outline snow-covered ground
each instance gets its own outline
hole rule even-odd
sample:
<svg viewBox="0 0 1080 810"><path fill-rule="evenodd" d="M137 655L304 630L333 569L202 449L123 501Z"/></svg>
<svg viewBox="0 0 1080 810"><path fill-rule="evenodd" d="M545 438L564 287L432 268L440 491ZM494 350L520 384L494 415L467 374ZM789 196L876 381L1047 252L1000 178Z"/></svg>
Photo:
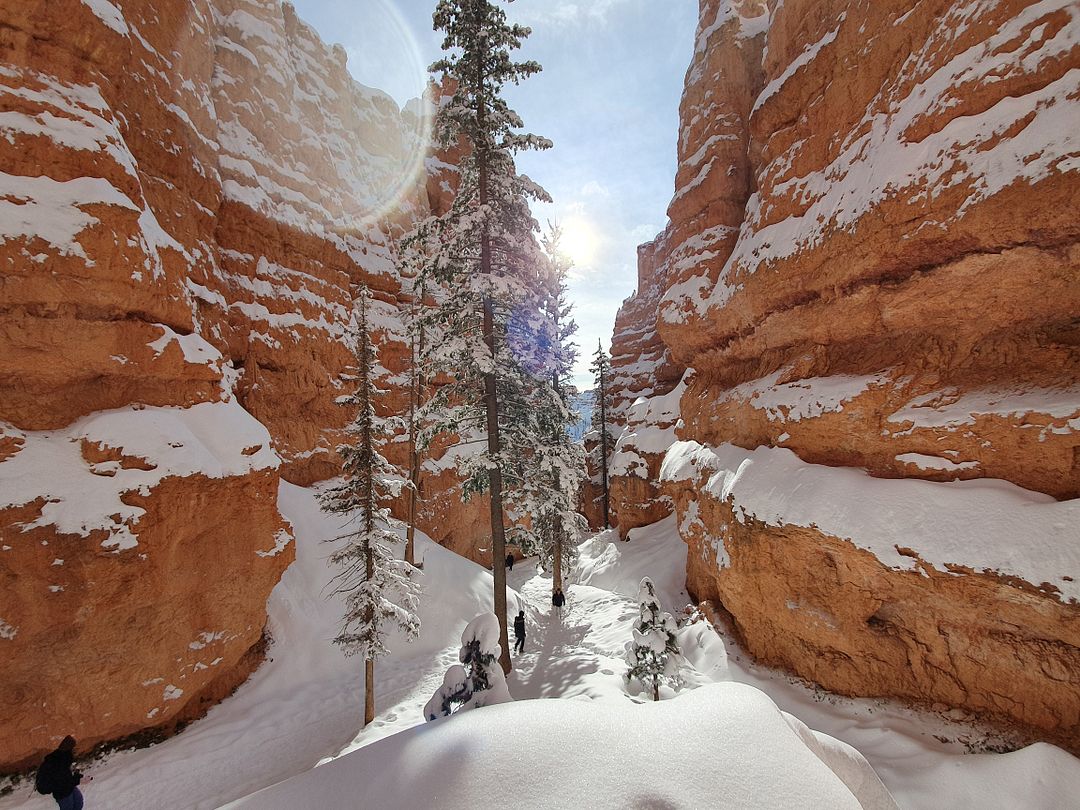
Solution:
<svg viewBox="0 0 1080 810"><path fill-rule="evenodd" d="M688 599L682 587L686 552L671 519L632 533L628 544L602 534L584 543L562 616L551 616L550 582L525 561L511 572L509 609L527 612L529 638L507 682L518 703L486 708L426 725L421 710L456 657L460 632L468 620L490 608L490 573L421 537L417 553L424 561L421 639L412 644L393 641L394 655L377 665L377 720L358 733L362 710L362 663L344 657L331 644L341 609L322 595L330 573L325 561L338 525L320 512L313 491L282 484L280 506L294 526L298 556L270 598L271 657L238 692L175 738L147 749L116 753L86 769L93 780L85 785L88 808L215 808L234 802L243 807L428 806L434 788L445 808L476 799L470 779L449 776L455 764L476 773L503 775L487 807L512 802L528 808L586 803L587 790L606 797L594 806L616 806L628 796L645 797L656 807L847 807L857 794L865 807L886 806L868 769L839 739L863 753L901 807L1060 808L1074 805L1080 793L1080 760L1044 743L1006 755L964 753L981 735L968 725L880 701L837 698L750 663L736 645L700 620L679 631L687 659L684 693L655 706L626 694L621 678L639 580L650 575L667 609L678 614ZM0 810L55 806L24 783L0 802ZM657 753L671 766L670 778L641 781L629 771L654 772ZM570 698L564 702L520 703L535 698ZM478 772L477 756L489 763Z"/></svg>

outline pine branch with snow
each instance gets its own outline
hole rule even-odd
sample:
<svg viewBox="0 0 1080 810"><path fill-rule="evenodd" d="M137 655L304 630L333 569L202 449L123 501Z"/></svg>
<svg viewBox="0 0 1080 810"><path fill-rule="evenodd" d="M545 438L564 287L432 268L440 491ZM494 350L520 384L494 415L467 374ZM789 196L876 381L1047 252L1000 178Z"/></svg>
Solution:
<svg viewBox="0 0 1080 810"><path fill-rule="evenodd" d="M462 634L459 655L460 665L454 665L449 668L440 687L424 707L424 716L429 721L460 711L512 701L499 660L501 651L498 620L494 614L486 613L478 616L468 623Z"/></svg>

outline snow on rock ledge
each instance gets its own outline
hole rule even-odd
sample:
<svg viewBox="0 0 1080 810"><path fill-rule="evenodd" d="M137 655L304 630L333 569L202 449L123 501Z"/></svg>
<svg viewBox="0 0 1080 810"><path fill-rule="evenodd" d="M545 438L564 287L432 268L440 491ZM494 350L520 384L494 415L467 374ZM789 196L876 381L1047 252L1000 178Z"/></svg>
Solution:
<svg viewBox="0 0 1080 810"><path fill-rule="evenodd" d="M1075 751L1080 727L1080 586L1080 501L1061 501L997 480L942 482L874 478L862 470L805 463L789 449L762 447L750 451L728 443L714 448L683 440L669 450L662 468L663 490L675 504L680 533L687 544L687 589L698 599L710 599L730 614L752 654L767 663L793 670L833 691L848 694L893 696L962 707L990 721L1002 722Z"/></svg>
<svg viewBox="0 0 1080 810"><path fill-rule="evenodd" d="M24 507L42 501L38 518L15 528L53 527L59 534L86 536L98 530L108 533L100 545L120 552L137 546L137 525L147 510L123 500L129 492L147 496L166 478L197 476L214 479L245 476L256 471L275 470L280 464L267 429L234 401L198 404L187 408L135 407L93 414L64 429L46 432L22 432L9 425L0 425L0 431L16 448L0 464L0 510Z"/></svg>
<svg viewBox="0 0 1080 810"><path fill-rule="evenodd" d="M811 527L870 551L884 564L895 569L918 570L929 564L944 572L957 567L1019 579L1059 594L1064 602L1080 600L1080 500L1062 502L1004 481L984 479L943 483L911 479L879 479L857 469L805 464L791 449L762 447L750 451L731 444L709 449L693 441L679 441L667 451L660 473L662 483L706 479L698 492L730 505L737 521L757 520L766 525Z"/></svg>

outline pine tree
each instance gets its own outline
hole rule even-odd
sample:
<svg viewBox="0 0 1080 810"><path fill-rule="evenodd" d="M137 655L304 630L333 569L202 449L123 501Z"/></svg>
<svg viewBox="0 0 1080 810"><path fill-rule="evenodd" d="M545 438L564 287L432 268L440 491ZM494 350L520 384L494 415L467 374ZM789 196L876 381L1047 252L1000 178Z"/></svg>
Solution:
<svg viewBox="0 0 1080 810"><path fill-rule="evenodd" d="M654 701L659 701L659 685L666 681L676 688L680 682L678 673L681 662L681 655L676 634L678 625L670 614L662 611L654 586L649 577L641 579L638 596L639 608L639 618L633 628L633 641L627 652L628 670L625 677L630 684L637 683L644 688L651 688Z"/></svg>
<svg viewBox="0 0 1080 810"><path fill-rule="evenodd" d="M353 441L337 447L343 461L344 480L324 493L321 504L325 511L347 517L343 533L334 539L347 542L331 555L329 563L342 569L332 578L333 595L343 597L346 610L340 631L334 641L348 655L359 655L365 660L365 726L374 719L374 661L389 654L385 639L390 630L399 629L410 639L418 635L418 587L411 577L414 569L409 563L396 559L392 550L401 542L390 526L389 511L380 504L393 491L390 483L396 476L396 470L377 452L375 444L381 425L373 406L375 390L372 380L374 354L367 323L368 292L364 288L358 298L359 321L353 335L356 366L356 387L353 393L340 399L343 405L357 409L356 417L346 430Z"/></svg>
<svg viewBox="0 0 1080 810"><path fill-rule="evenodd" d="M459 187L449 212L420 225L414 242L425 247L424 280L439 290L440 305L426 317L441 337L429 343L424 359L429 369L452 377L424 406L424 415L432 419L431 433L484 434L487 447L464 466L463 496L485 491L490 497L491 554L494 561L494 610L499 622L502 667L508 673L511 666L507 640L505 568L500 564L506 553L503 495L505 477L522 478L522 461L535 438L535 420L530 418L530 395L538 348L534 338L541 320L543 255L533 234L537 227L529 208L530 200L550 200L541 188L516 172L514 154L523 149L551 147L547 140L518 132L523 123L501 96L502 88L540 71L536 62L514 62L510 55L530 33L528 28L507 24L505 12L491 0L440 0L433 15L434 28L444 32L444 57L431 67L455 93L438 110L434 129L442 147L464 145Z"/></svg>
<svg viewBox="0 0 1080 810"><path fill-rule="evenodd" d="M577 497L584 474L584 456L581 447L571 440L569 430L576 420L569 401L571 375L577 352L572 338L577 329L566 300L566 278L572 264L559 248L560 230L551 223L543 241L544 250L547 257L545 306L548 332L539 343L546 348L545 366L550 374L536 380L533 415L537 422L539 440L528 460L522 497L531 520L518 528L523 548L528 555L536 554L543 569L552 571L552 593L562 588L563 571L573 563L578 545L587 528L584 519L577 511Z"/></svg>
<svg viewBox="0 0 1080 810"><path fill-rule="evenodd" d="M598 348L594 356L594 360L590 368L594 375L594 407L592 415L592 428L599 433L599 443L596 450L601 471L601 493L604 530L610 528L609 461L613 445L608 427L608 381L610 377L611 369L609 358L598 339Z"/></svg>
<svg viewBox="0 0 1080 810"><path fill-rule="evenodd" d="M409 390L410 398L407 429L408 434L409 475L405 561L415 566L415 533L419 502L421 448L420 439L420 409L425 387L425 377L421 360L424 354L426 333L425 326L420 316L425 304L424 286L420 279L414 279L413 296L408 315L410 350Z"/></svg>
<svg viewBox="0 0 1080 810"><path fill-rule="evenodd" d="M512 701L500 663L499 625L495 614L488 613L478 616L469 622L462 634L459 655L460 665L453 665L447 671L442 685L424 707L424 717L429 721L463 710Z"/></svg>

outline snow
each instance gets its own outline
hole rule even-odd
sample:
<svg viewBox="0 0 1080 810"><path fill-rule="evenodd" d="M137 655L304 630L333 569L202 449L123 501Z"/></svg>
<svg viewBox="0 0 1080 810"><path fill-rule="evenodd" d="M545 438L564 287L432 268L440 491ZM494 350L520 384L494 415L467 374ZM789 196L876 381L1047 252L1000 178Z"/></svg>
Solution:
<svg viewBox="0 0 1080 810"><path fill-rule="evenodd" d="M390 807L565 807L569 800L587 807L894 807L856 749L866 755L902 808L913 810L977 806L986 810L1067 807L1080 790L1080 761L1047 744L1004 755L963 755L963 744L934 738L971 734L971 727L877 701L832 698L748 661L736 643L700 620L679 629L685 663L681 693L662 688L660 703L630 697L623 686L624 654L638 612L635 597L642 576L652 577L664 608L677 614L689 600L684 589L686 549L670 520L636 530L622 543L614 532L592 538L581 546L581 564L568 578L566 607L556 617L550 605L551 579L536 572L530 559L519 563L509 575L508 610L527 612L528 642L507 682L515 701L424 724L420 710L458 655L460 636L469 619L490 609L491 574L418 535L416 549L424 564L421 637L411 646L392 640L393 655L376 665L376 722L361 731L363 667L331 645L342 604L322 596L332 571L325 562L341 526L319 510L316 491L281 483L278 504L293 526L298 554L267 602L272 643L267 660L237 692L179 735L149 748L117 752L87 765L87 806L210 810L240 799L236 807L323 807L364 805ZM0 810L44 810L54 802L21 789L0 799ZM650 741L651 768L631 767L645 756L644 741ZM527 778L491 779L490 773L521 774L527 762ZM483 779L466 778L482 768Z"/></svg>
<svg viewBox="0 0 1080 810"><path fill-rule="evenodd" d="M980 389L961 394L954 388L923 395L914 399L888 417L889 422L901 425L911 422L911 428L929 428L952 427L974 423L978 417L993 416L1021 418L1029 414L1041 414L1057 420L1080 416L1080 385L1053 389L1046 388Z"/></svg>
<svg viewBox="0 0 1080 810"><path fill-rule="evenodd" d="M757 110L770 98L778 93L791 77L814 60L822 50L834 41L839 31L840 26L846 18L846 12L840 15L837 26L815 42L805 46L798 56L791 62L781 75L769 82L761 92L755 102L753 110Z"/></svg>
<svg viewBox="0 0 1080 810"><path fill-rule="evenodd" d="M179 345L186 363L219 367L223 358L219 351L199 334L195 333L180 335L165 324L154 324L163 331L162 336L146 345L155 351L155 356L159 356L164 352L168 345L174 341Z"/></svg>
<svg viewBox="0 0 1080 810"><path fill-rule="evenodd" d="M969 469L976 469L981 465L976 461L956 462L952 460L930 455L915 453L903 453L895 456L896 460L906 464L911 464L923 470L958 471Z"/></svg>
<svg viewBox="0 0 1080 810"><path fill-rule="evenodd" d="M592 808L654 807L701 808L723 803L726 808L895 808L891 802L860 802L837 775L803 742L765 694L746 685L727 683L701 688L674 701L647 705L603 705L579 701L538 700L501 705L436 721L425 728L410 730L238 802L231 807L287 808L352 806L359 794L368 806L388 808L469 807L564 808L570 795L574 804ZM651 758L663 757L663 768L626 767L643 756L642 741L649 741ZM694 756L661 756L678 750L694 750ZM553 745L553 730L558 729L558 743ZM508 778L491 779L494 772Z"/></svg>
<svg viewBox="0 0 1080 810"><path fill-rule="evenodd" d="M697 33L695 44L695 58L706 52L711 35L731 20L737 20L736 36L740 38L752 38L766 31L769 23L769 12L763 9L759 15L752 17L742 17L734 0L726 0L718 4L716 15L712 23L701 28Z"/></svg>
<svg viewBox="0 0 1080 810"><path fill-rule="evenodd" d="M841 412L845 403L855 398L870 388L885 383L888 378L887 371L871 375L835 375L827 377L815 377L780 383L780 379L791 373L791 368L784 368L765 377L744 383L732 389L724 398L729 401L746 401L756 409L765 411L771 421L792 422L819 417L826 413Z"/></svg>
<svg viewBox="0 0 1080 810"><path fill-rule="evenodd" d="M666 455L659 475L664 481L704 480L703 492L720 501L730 501L737 520L757 519L767 524L812 527L874 553L886 566L915 571L920 563L899 549L911 549L926 563L944 571L953 565L1019 577L1036 586L1047 583L1056 588L1065 602L1080 597L1080 500L1061 502L1002 480L981 479L943 483L913 479L878 479L858 469L808 464L787 448L760 447L750 451L728 443L711 449L690 440L675 443Z"/></svg>
<svg viewBox="0 0 1080 810"><path fill-rule="evenodd" d="M640 396L625 410L625 427L616 442L609 467L609 476L630 475L647 478L649 474L648 464L640 453L657 455L665 452L676 439L676 429L680 415L680 403L694 369L687 369L679 383L672 391L664 395Z"/></svg>
<svg viewBox="0 0 1080 810"><path fill-rule="evenodd" d="M62 182L45 176L33 177L12 175L0 172L0 242L16 239L40 239L54 247L60 254L87 258L84 249L76 239L84 230L100 222L97 218L81 209L84 205L115 205L135 211L140 211L128 198L105 179L84 177Z"/></svg>
<svg viewBox="0 0 1080 810"><path fill-rule="evenodd" d="M3 432L24 440L20 450L0 463L0 507L21 506L43 500L39 517L24 527L54 526L57 532L85 536L100 529L108 533L101 546L121 552L137 545L137 523L146 510L123 502L124 493L135 491L145 495L167 477L198 475L215 478L246 475L251 471L276 468L280 463L266 428L234 401L197 404L188 408L134 406L91 414L65 428L52 431L21 431L4 424ZM82 442L102 444L138 461L136 466L126 468L119 462L88 463L82 455Z"/></svg>
<svg viewBox="0 0 1080 810"><path fill-rule="evenodd" d="M106 26L120 34L126 36L129 32L128 26L120 10L108 0L82 0L83 4L89 8Z"/></svg>

